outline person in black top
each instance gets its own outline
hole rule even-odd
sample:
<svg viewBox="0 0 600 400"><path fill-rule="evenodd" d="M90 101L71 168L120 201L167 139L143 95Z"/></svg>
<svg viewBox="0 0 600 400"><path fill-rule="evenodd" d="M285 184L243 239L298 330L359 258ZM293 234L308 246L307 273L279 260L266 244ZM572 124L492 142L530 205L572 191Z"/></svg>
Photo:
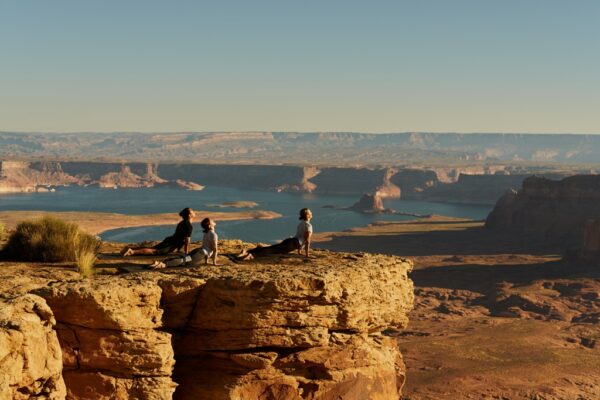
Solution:
<svg viewBox="0 0 600 400"><path fill-rule="evenodd" d="M195 215L191 208L185 208L178 214L182 219L177 226L174 234L165 238L162 242L152 247L142 247L134 248L126 247L121 252L122 256L143 255L160 255L169 253L183 248L185 253L187 254L193 230L192 221Z"/></svg>

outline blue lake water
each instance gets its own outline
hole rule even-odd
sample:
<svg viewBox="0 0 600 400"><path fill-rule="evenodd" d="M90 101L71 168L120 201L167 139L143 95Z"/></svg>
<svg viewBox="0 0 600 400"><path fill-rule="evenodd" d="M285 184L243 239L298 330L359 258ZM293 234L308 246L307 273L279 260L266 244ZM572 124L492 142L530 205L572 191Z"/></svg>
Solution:
<svg viewBox="0 0 600 400"><path fill-rule="evenodd" d="M88 211L112 212L125 214L176 213L186 207L209 211L205 214L197 215L197 221L210 215L210 211L238 211L243 209L211 207L207 205L231 201L253 201L259 204L255 209L269 210L281 213L282 217L271 220L217 221L216 231L221 239L236 238L252 242L274 242L293 235L298 221L298 210L308 206L314 214L312 223L315 231L339 231L381 220L395 221L412 219L412 217L393 215L371 215L330 208L323 206L349 207L358 200L358 196L323 195L269 192L228 188L208 187L201 191L187 191L173 188L111 189L68 187L56 189L56 192L0 195L0 210ZM398 199L384 201L385 207L408 213L425 214L437 214L483 220L491 210L492 206L453 204ZM174 232L174 226L125 228L104 232L101 236L104 240L127 243L132 243L147 240L160 240ZM199 225L195 224L193 240L200 240L202 236Z"/></svg>

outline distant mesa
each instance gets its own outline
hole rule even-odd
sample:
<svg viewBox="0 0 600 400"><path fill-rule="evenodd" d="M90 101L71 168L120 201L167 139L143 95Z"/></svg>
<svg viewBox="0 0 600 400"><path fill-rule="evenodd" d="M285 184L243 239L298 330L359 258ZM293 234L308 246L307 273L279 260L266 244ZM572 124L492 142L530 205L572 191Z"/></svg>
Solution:
<svg viewBox="0 0 600 400"><path fill-rule="evenodd" d="M391 159L402 160L403 164L421 165L426 164L448 165L454 162L515 162L571 163L576 164L589 163L596 164L600 156L600 135L542 134L470 134L413 132L382 134L371 134L344 132L320 133L274 132L258 132L199 132L143 134L135 133L89 133L85 135L73 133L56 133L51 135L38 133L0 132L0 157L31 158L40 159L51 154L57 158L83 160L142 162L149 160L180 163L187 160L208 159L215 163L232 164L268 163L279 164L298 164L308 166L355 165L387 165ZM447 178L454 179L459 176L451 172ZM54 143L62 143L58 148Z"/></svg>
<svg viewBox="0 0 600 400"><path fill-rule="evenodd" d="M551 242L560 242L563 246L580 247L584 244L584 231L588 232L587 236L592 238L596 226L593 222L586 228L588 221L600 217L600 175L576 175L558 181L535 176L527 178L523 181L522 187L519 191L509 190L500 198L492 211L488 216L485 224L486 228L499 231L508 231L528 235Z"/></svg>

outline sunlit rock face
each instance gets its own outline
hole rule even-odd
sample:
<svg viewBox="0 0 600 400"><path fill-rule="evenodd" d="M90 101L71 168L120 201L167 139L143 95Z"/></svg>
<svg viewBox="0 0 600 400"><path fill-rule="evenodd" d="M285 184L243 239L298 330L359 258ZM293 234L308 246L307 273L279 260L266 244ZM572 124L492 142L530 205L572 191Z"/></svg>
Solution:
<svg viewBox="0 0 600 400"><path fill-rule="evenodd" d="M51 310L43 299L35 295L28 294L7 300L0 300L0 400L14 400L35 398L44 399L64 399L66 392L62 374L62 353L56 333L53 328L56 322Z"/></svg>
<svg viewBox="0 0 600 400"><path fill-rule="evenodd" d="M65 386L60 386L62 370L68 398L116 399L121 398L164 399L399 399L405 376L405 367L395 341L383 332L405 328L413 302L413 285L407 274L413 268L410 261L390 256L315 251L312 259L286 255L226 266L175 269L158 272L147 271L116 276L98 276L91 280L57 279L33 290L37 296L30 295L46 306L48 316L57 322L45 328L57 347L52 352L41 349L39 357L57 357L58 373L53 398L64 398Z"/></svg>

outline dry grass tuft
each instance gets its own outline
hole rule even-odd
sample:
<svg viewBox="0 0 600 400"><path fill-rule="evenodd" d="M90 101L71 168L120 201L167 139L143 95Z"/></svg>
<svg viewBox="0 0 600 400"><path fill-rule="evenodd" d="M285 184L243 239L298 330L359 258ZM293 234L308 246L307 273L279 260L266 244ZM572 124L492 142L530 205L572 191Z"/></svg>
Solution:
<svg viewBox="0 0 600 400"><path fill-rule="evenodd" d="M3 258L21 261L59 262L76 261L77 255L88 252L94 254L98 251L100 242L96 237L80 230L77 224L72 223L50 216L46 216L39 219L19 223L9 237L7 242L2 251Z"/></svg>
<svg viewBox="0 0 600 400"><path fill-rule="evenodd" d="M95 272L94 267L97 260L96 254L94 251L86 250L82 250L76 254L76 265L77 269L81 276L85 278L89 278L93 276Z"/></svg>

